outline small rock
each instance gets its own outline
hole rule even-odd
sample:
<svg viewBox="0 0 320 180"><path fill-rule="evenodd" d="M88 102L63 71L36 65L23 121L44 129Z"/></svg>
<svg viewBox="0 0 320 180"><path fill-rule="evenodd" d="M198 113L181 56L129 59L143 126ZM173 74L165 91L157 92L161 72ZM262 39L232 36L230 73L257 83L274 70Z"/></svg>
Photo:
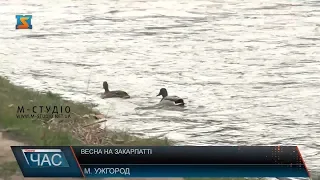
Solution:
<svg viewBox="0 0 320 180"><path fill-rule="evenodd" d="M126 141L125 140L118 138L117 139L113 139L113 143L114 142L117 144L122 144Z"/></svg>
<svg viewBox="0 0 320 180"><path fill-rule="evenodd" d="M17 128L7 128L5 129L0 129L0 132L9 132L18 131L21 129Z"/></svg>
<svg viewBox="0 0 320 180"><path fill-rule="evenodd" d="M92 126L92 128L97 129L101 128L100 127L100 125L98 124L94 124L96 125Z"/></svg>
<svg viewBox="0 0 320 180"><path fill-rule="evenodd" d="M86 114L82 117L84 118L88 118L91 117L87 114Z"/></svg>
<svg viewBox="0 0 320 180"><path fill-rule="evenodd" d="M93 116L97 119L101 119L105 118L105 116L101 114L100 114Z"/></svg>
<svg viewBox="0 0 320 180"><path fill-rule="evenodd" d="M10 108L14 106L14 105L15 104L11 104L7 106Z"/></svg>

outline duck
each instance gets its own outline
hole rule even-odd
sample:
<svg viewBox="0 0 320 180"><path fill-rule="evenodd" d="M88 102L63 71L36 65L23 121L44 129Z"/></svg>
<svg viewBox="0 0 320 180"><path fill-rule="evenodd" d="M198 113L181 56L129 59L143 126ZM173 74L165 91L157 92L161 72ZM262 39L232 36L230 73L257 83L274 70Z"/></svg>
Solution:
<svg viewBox="0 0 320 180"><path fill-rule="evenodd" d="M159 94L156 96L162 96L162 98L160 102L161 104L165 103L166 104L170 104L176 106L184 106L185 104L183 99L177 96L168 96L168 92L167 92L166 88L161 88Z"/></svg>
<svg viewBox="0 0 320 180"><path fill-rule="evenodd" d="M101 97L102 99L109 98L122 98L126 99L131 97L124 91L119 90L111 91L110 91L108 87L108 84L105 80L103 83L103 87L105 91L102 95Z"/></svg>

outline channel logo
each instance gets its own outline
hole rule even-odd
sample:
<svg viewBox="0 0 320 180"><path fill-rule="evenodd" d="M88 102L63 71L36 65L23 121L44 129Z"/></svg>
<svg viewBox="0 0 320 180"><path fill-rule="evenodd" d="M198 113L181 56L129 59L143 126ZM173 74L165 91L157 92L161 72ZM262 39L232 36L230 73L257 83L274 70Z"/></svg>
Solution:
<svg viewBox="0 0 320 180"><path fill-rule="evenodd" d="M16 29L32 29L32 23L31 25L32 15L16 15L17 24L16 25Z"/></svg>
<svg viewBox="0 0 320 180"><path fill-rule="evenodd" d="M61 149L22 149L22 152L26 161L29 166L34 168L45 167L69 167L69 165L65 156Z"/></svg>

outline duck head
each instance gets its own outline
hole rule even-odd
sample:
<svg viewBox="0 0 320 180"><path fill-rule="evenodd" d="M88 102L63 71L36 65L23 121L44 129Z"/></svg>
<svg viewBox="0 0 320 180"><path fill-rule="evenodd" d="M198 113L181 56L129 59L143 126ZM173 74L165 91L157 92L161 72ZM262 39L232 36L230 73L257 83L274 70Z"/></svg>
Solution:
<svg viewBox="0 0 320 180"><path fill-rule="evenodd" d="M163 98L169 95L168 94L168 93L166 89L165 88L161 88L158 95L157 96L163 95L162 96Z"/></svg>
<svg viewBox="0 0 320 180"><path fill-rule="evenodd" d="M103 83L103 87L105 90L105 92L109 92L108 85L108 84L105 80Z"/></svg>

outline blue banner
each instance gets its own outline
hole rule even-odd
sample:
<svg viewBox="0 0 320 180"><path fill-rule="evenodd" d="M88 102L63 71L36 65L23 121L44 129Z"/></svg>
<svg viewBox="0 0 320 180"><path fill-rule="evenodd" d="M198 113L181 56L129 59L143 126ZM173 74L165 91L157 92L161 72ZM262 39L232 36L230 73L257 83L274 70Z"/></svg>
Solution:
<svg viewBox="0 0 320 180"><path fill-rule="evenodd" d="M81 166L84 173L85 177L148 177L201 177L205 178L208 177L289 177L307 177L308 175L303 167L286 165L272 165L274 166L266 165L84 165Z"/></svg>
<svg viewBox="0 0 320 180"><path fill-rule="evenodd" d="M197 177L310 177L298 148L295 146L224 146L179 146L157 147L141 147L111 146L107 147L87 146L65 146L59 147L37 146L12 146L12 149L23 174L26 177L95 177L99 178L106 177Z"/></svg>
<svg viewBox="0 0 320 180"><path fill-rule="evenodd" d="M11 146L12 150L24 177L83 177L83 175L79 165L71 147L50 147L46 146L42 147L32 146Z"/></svg>

